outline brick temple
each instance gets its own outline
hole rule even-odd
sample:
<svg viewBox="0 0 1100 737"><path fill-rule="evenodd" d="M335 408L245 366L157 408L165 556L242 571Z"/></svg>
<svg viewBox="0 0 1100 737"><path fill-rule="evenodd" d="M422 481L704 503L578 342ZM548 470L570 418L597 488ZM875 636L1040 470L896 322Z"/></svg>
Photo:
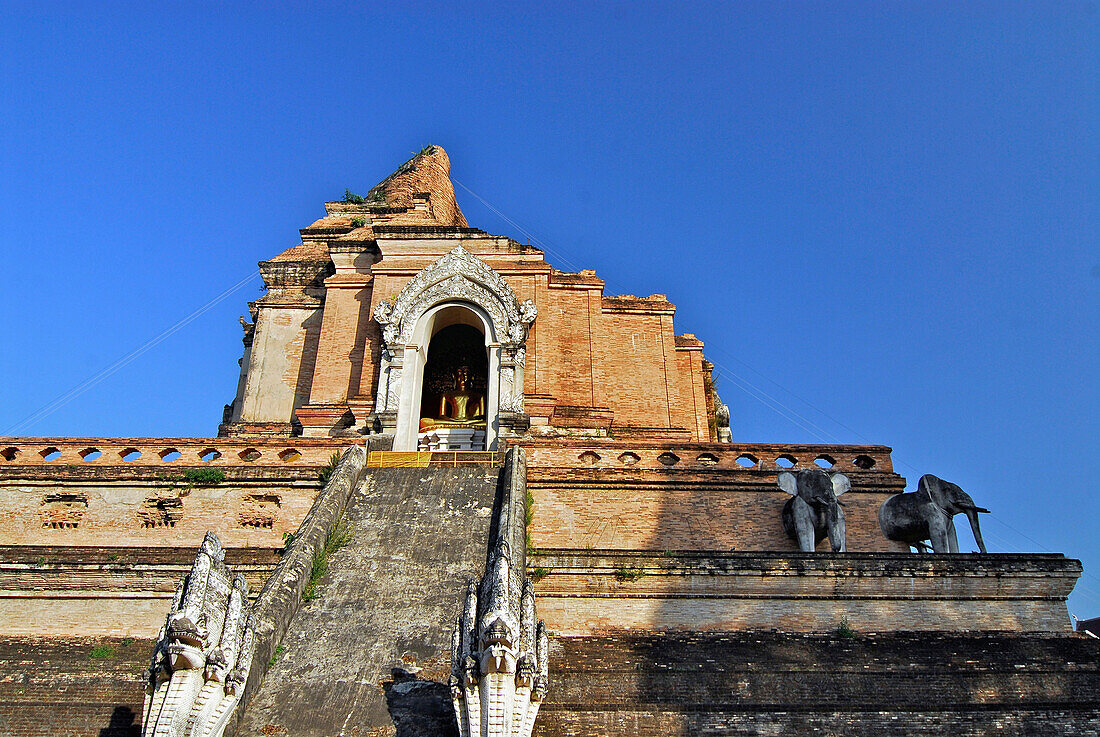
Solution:
<svg viewBox="0 0 1100 737"><path fill-rule="evenodd" d="M1081 563L1057 554L936 553L938 517L921 538L888 537L881 515L907 489L886 446L763 444L736 439L714 386L702 341L674 326L675 308L664 295L608 295L594 271L560 272L539 249L469 226L456 201L446 152L430 145L365 194L324 203L324 216L300 230L301 242L259 265L267 291L248 308L238 386L214 438L0 438L0 735L544 735L1080 735L1100 733L1100 641L1072 631L1065 602L1081 573ZM792 529L804 477L825 479L841 500L841 548L819 530L807 549ZM823 498L806 496L810 519L824 520Z"/></svg>
<svg viewBox="0 0 1100 737"><path fill-rule="evenodd" d="M456 201L444 149L431 145L367 194L363 202L326 202L326 215L300 231L302 243L259 265L269 293L252 304L253 323L247 326L238 394L227 411L221 434L233 436L355 436L367 432L394 433L394 450L415 450L420 420L435 412L433 384L453 382L454 365L433 365L433 355L468 350L450 360L470 362L470 382L487 399L485 437L478 440L477 449L497 448L502 440L524 437L610 436L667 441L714 441L714 412L702 342L690 334L674 334L674 306L663 296L604 295L604 282L593 272L565 273L551 267L540 250L469 227Z"/></svg>

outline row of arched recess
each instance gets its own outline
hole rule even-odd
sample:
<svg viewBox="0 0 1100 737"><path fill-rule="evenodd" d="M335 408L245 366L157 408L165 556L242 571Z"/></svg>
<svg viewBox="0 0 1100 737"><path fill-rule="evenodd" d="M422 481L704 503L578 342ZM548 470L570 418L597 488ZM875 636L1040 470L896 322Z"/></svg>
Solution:
<svg viewBox="0 0 1100 737"><path fill-rule="evenodd" d="M762 459L756 455L749 453L740 453L733 462L738 466L747 469L756 468L761 469L769 466L783 468L794 468L800 464L799 459L790 454L779 454L773 459ZM671 467L683 463L705 467L718 465L722 460L714 453L702 453L686 461L672 451L665 451L655 458L664 467ZM876 467L876 460L869 455L861 454L851 459L850 464L854 467L865 471ZM831 469L839 463L833 455L821 454L812 459L813 464L822 469ZM589 450L581 453L577 458L584 466L596 466L603 459L598 453ZM636 453L628 451L617 456L618 463L627 466L633 466L643 459Z"/></svg>
<svg viewBox="0 0 1100 737"><path fill-rule="evenodd" d="M108 460L103 457L103 453L98 447L90 446L76 452L85 463L100 460ZM154 453L163 462L173 462L183 458L183 453L175 447L167 447ZM282 462L289 463L299 461L302 457L302 453L294 448L287 448L273 454ZM136 461L144 456L144 451L131 447L118 451L118 458L126 463ZM239 460L246 462L254 462L264 457L264 453L255 448L247 448L236 453ZM198 452L196 456L197 460L208 463L223 458L222 452L214 448L207 448ZM62 456L62 452L58 447L50 446L39 451L37 455L47 462L58 460ZM7 447L0 451L0 457L5 461L15 461L22 452L16 447Z"/></svg>

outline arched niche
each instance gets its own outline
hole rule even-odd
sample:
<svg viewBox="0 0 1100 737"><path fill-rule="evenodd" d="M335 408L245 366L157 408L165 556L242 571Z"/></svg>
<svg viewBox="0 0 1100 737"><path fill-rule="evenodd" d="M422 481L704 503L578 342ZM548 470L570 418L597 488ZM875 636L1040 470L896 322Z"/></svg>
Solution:
<svg viewBox="0 0 1100 737"><path fill-rule="evenodd" d="M530 300L520 303L511 287L486 264L461 247L458 247L417 274L392 302L383 302L376 306L373 316L382 327L383 345L374 415L376 429L394 434L394 450L416 450L427 349L433 335L447 325L464 324L477 328L485 337L488 367L486 395L487 419L485 448L495 450L501 433L525 429L526 416L523 412L523 373L527 332L538 311Z"/></svg>

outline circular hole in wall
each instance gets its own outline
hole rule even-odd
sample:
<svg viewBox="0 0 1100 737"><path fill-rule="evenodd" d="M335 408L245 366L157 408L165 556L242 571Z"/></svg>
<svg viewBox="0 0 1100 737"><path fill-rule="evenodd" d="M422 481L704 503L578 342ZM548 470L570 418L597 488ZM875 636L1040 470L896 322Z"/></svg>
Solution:
<svg viewBox="0 0 1100 737"><path fill-rule="evenodd" d="M674 465L680 461L680 458L674 453L666 451L658 456L657 460L664 466L670 466Z"/></svg>
<svg viewBox="0 0 1100 737"><path fill-rule="evenodd" d="M585 451L578 456L578 460L583 464L589 466L595 466L599 461L601 457L596 453L592 451Z"/></svg>
<svg viewBox="0 0 1100 737"><path fill-rule="evenodd" d="M858 455L853 461L853 465L862 469L872 469L876 464L875 459L867 455Z"/></svg>

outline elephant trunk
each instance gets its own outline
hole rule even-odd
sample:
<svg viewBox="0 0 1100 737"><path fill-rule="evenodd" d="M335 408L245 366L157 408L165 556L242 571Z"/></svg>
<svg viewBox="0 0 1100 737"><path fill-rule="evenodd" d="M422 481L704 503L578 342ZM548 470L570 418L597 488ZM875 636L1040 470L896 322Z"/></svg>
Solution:
<svg viewBox="0 0 1100 737"><path fill-rule="evenodd" d="M964 509L964 513L968 519L976 542L981 553L988 553L981 534L978 516L978 512L988 512L988 510L975 506L971 506Z"/></svg>

